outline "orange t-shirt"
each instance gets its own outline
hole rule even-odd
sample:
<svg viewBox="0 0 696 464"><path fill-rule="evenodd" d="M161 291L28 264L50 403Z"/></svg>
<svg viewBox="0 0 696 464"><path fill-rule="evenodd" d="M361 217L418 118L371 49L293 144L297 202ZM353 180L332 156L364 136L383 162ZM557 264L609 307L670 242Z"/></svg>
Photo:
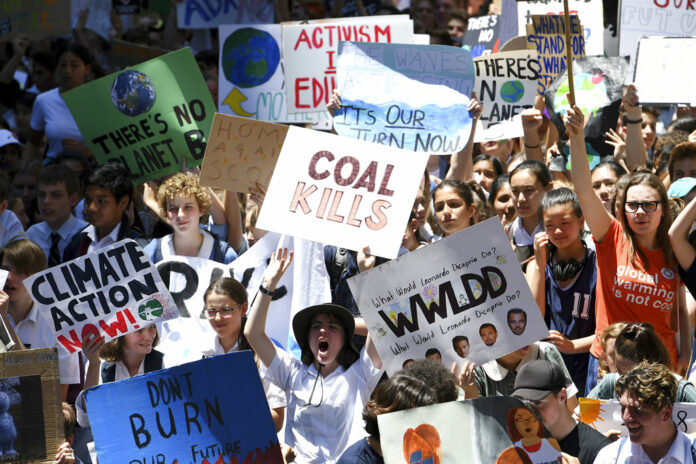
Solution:
<svg viewBox="0 0 696 464"><path fill-rule="evenodd" d="M624 235L623 228L616 219L612 219L612 223L601 243L595 240L597 261L596 309L596 326L595 339L590 351L592 355L599 358L603 352L599 338L606 327L616 322L647 322L652 324L671 355L673 366L678 357L674 331L670 327L671 312L677 299L678 278L675 267L667 267L664 252L660 250L642 250L648 258L648 266L646 271L636 269L630 262L630 244Z"/></svg>

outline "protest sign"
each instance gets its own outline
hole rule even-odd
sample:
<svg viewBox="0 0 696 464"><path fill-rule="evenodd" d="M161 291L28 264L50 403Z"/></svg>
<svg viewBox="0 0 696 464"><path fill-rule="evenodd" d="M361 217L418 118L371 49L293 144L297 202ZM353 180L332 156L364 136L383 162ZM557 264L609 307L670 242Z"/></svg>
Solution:
<svg viewBox="0 0 696 464"><path fill-rule="evenodd" d="M113 161L127 165L137 184L180 171L183 163L190 167L201 164L215 109L210 93L190 49L185 48L80 86L62 95L91 151L100 164Z"/></svg>
<svg viewBox="0 0 696 464"><path fill-rule="evenodd" d="M23 0L21 1L4 1L0 3L0 18L6 20L5 32L2 36L2 40L9 40L20 34L26 34L35 39L71 33L70 8L66 8L63 2L40 0Z"/></svg>
<svg viewBox="0 0 696 464"><path fill-rule="evenodd" d="M628 63L625 58L615 57L587 57L573 61L573 73L576 102L585 116L585 137L588 160L591 168L597 165L603 156L613 156L613 147L606 143L606 132L610 129L614 129L619 115L619 110L623 93L623 86L628 69ZM566 131L562 118L569 106L566 94L570 91L566 70L556 78L545 94L546 109L550 119L558 131L561 137L565 138ZM563 149L568 161L570 158L567 143ZM565 168L570 169L569 160Z"/></svg>
<svg viewBox="0 0 696 464"><path fill-rule="evenodd" d="M101 464L190 462L195 463L259 462L281 464L283 460L269 408L251 351L243 351L208 358L116 382L106 383L87 390L85 397L98 457Z"/></svg>
<svg viewBox="0 0 696 464"><path fill-rule="evenodd" d="M473 58L498 52L503 43L501 42L500 37L501 19L499 15L486 15L484 16L472 17L468 19L467 29L463 39L463 45L468 46L471 50L471 54Z"/></svg>
<svg viewBox="0 0 696 464"><path fill-rule="evenodd" d="M604 55L604 12L602 0L568 0L569 14L578 16L583 28L586 51L587 55ZM525 0L517 2L517 10L518 32L523 35L526 33L526 25L531 24L533 15L564 15L564 0Z"/></svg>
<svg viewBox="0 0 696 464"><path fill-rule="evenodd" d="M265 25L222 25L218 28L220 41L220 58L218 78L218 107L220 112L264 121L288 123L324 123L320 129L330 129L330 116L324 107L313 113L299 113L289 114L286 100L284 68L281 52L281 24L267 24Z"/></svg>
<svg viewBox="0 0 696 464"><path fill-rule="evenodd" d="M84 26L97 34L106 41L110 40L109 32L110 32L112 26L111 21L112 0L91 0L89 4L87 20Z"/></svg>
<svg viewBox="0 0 696 464"><path fill-rule="evenodd" d="M293 314L307 306L331 300L328 275L324 266L323 245L290 237L284 238L274 232L268 232L239 258L228 266L205 259L176 256L157 263L157 268L179 310L179 318L165 321L160 326L161 350L167 352L167 357L181 363L199 359L203 350L208 350L213 344L216 335L202 311L204 304L204 293L212 282L222 277L234 277L247 288L250 308L262 282L262 277L273 251L280 247L286 247L294 251L294 260L277 285L270 307L273 317L266 320L266 332L276 345L292 351L297 346L289 330Z"/></svg>
<svg viewBox="0 0 696 464"><path fill-rule="evenodd" d="M61 403L58 357L56 348L46 348L5 353L0 354L0 412L2 419L0 429L3 439L3 449L2 462L15 463L32 463L53 464L55 455L61 443L65 441Z"/></svg>
<svg viewBox="0 0 696 464"><path fill-rule="evenodd" d="M638 43L641 36L691 36L696 35L696 11L693 1L647 0L621 0L619 36L619 55L635 57ZM682 64L689 60L682 59ZM643 96L641 90L641 101Z"/></svg>
<svg viewBox="0 0 696 464"><path fill-rule="evenodd" d="M267 188L289 126L258 121L216 113L214 119L201 169L200 180L201 185L221 188L234 192L247 192L259 183Z"/></svg>
<svg viewBox="0 0 696 464"><path fill-rule="evenodd" d="M474 71L470 51L450 46L341 42L339 46L337 81L341 96L341 109L334 114L334 126L339 135L414 151L436 154L450 154L462 150L467 143L471 132L471 119L467 110L474 81Z"/></svg>
<svg viewBox="0 0 696 464"><path fill-rule="evenodd" d="M289 113L304 112L314 112L324 109L330 98L332 91L336 86L336 73L338 41L398 43L413 43L413 23L407 16L375 16L370 18L346 19L342 21L320 22L313 24L283 24L282 31L283 56L285 68L287 104Z"/></svg>
<svg viewBox="0 0 696 464"><path fill-rule="evenodd" d="M517 51L502 52L477 58L474 61L476 76L475 90L483 108L480 120L485 130L476 133L476 141L499 140L523 136L521 120L513 117L518 115L525 109L533 107L537 89L540 67L536 51L521 50Z"/></svg>
<svg viewBox="0 0 696 464"><path fill-rule="evenodd" d="M532 24L527 26L528 49L536 50L541 68L538 93L542 96L557 76L564 72L567 66L567 46L571 48L573 59L585 57L585 43L581 25L576 15L570 16L570 30L571 44L566 44L565 24L563 15L533 15Z"/></svg>
<svg viewBox="0 0 696 464"><path fill-rule="evenodd" d="M348 283L388 374L392 374L401 369L405 361L424 358L429 348L439 351L443 363L448 366L465 358L479 365L528 345L548 335L548 331L498 218L494 217L422 248L418 249L349 279ZM523 317L525 322L521 328L510 324L509 320ZM465 341L466 348L458 348L459 343Z"/></svg>
<svg viewBox="0 0 696 464"><path fill-rule="evenodd" d="M463 401L456 401L377 415L382 453L386 464L421 463L451 463L455 464L482 463L495 463L499 464L518 463L546 464L560 462L560 451L557 443L544 428L540 420L517 398L499 396ZM523 439L526 448L521 444Z"/></svg>
<svg viewBox="0 0 696 464"><path fill-rule="evenodd" d="M502 5L500 17L500 36L501 46L513 38L518 36L521 34L526 36L526 28L520 33L518 25L518 21L517 14L518 8L516 0L502 0Z"/></svg>
<svg viewBox="0 0 696 464"><path fill-rule="evenodd" d="M684 58L696 56L696 38L692 37L685 38L671 37L645 37L640 39L637 52L635 70L633 76L633 81L639 90L641 104L684 104L688 106L696 106L696 91L689 85L684 84L692 80L696 70L693 60ZM696 14L693 18L696 22Z"/></svg>
<svg viewBox="0 0 696 464"><path fill-rule="evenodd" d="M31 295L39 311L49 311L58 342L71 353L82 349L82 339L88 334L98 337L102 336L107 341L137 330L161 319L169 319L177 316L177 309L172 298L157 271L138 244L134 240L126 239L92 253L33 275L24 280L24 285Z"/></svg>
<svg viewBox="0 0 696 464"><path fill-rule="evenodd" d="M411 208L428 158L427 154L408 152L396 148L291 126L288 131L257 222L258 228L277 232L354 250L360 250L369 245L371 254L391 258L396 257Z"/></svg>
<svg viewBox="0 0 696 464"><path fill-rule="evenodd" d="M628 430L624 424L622 417L621 408L619 401L615 399L609 400L603 400L591 398L578 398L580 412L579 419L583 422L604 434L614 431L620 431L622 437L628 437ZM678 402L674 404L672 416L674 422L678 429L687 434L691 434L696 432L696 403Z"/></svg>
<svg viewBox="0 0 696 464"><path fill-rule="evenodd" d="M498 218L495 217L360 274L347 281L388 374L398 371L407 360L424 358L426 351L433 348L439 351L444 364L448 366L465 358L479 365L509 353L547 336L548 332ZM524 316L525 327L512 329L507 320L515 314ZM457 351L457 343L466 339L467 350Z"/></svg>
<svg viewBox="0 0 696 464"><path fill-rule="evenodd" d="M184 0L177 3L177 27L183 29L202 29L215 28L222 24L265 24L274 22L274 0L269 0Z"/></svg>
<svg viewBox="0 0 696 464"><path fill-rule="evenodd" d="M115 68L122 69L131 66L133 66L168 53L167 50L141 45L133 42L129 42L113 38L110 42L111 47L107 52L109 57L109 61Z"/></svg>

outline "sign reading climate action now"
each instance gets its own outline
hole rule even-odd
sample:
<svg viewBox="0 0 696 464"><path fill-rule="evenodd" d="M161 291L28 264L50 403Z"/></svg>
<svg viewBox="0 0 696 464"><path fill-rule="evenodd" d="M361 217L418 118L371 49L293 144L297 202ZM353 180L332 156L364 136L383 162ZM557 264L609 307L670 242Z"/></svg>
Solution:
<svg viewBox="0 0 696 464"><path fill-rule="evenodd" d="M49 311L58 342L71 353L82 349L82 340L86 335L103 336L107 341L137 330L159 320L171 319L178 316L178 309L157 269L150 261L136 242L127 238L101 250L33 275L23 282L30 293L39 311Z"/></svg>
<svg viewBox="0 0 696 464"><path fill-rule="evenodd" d="M168 175L180 171L183 161L188 167L200 165L204 155L207 138L215 111L215 105L190 49L186 48L165 55L83 85L62 95L90 149L99 163L120 162L126 165L138 183Z"/></svg>

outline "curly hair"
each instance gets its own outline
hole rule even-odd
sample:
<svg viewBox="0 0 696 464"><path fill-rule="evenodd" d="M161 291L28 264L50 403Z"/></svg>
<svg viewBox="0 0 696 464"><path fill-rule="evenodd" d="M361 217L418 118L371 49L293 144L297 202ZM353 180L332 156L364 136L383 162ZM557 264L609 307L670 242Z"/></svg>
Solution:
<svg viewBox="0 0 696 464"><path fill-rule="evenodd" d="M198 178L188 174L181 173L177 173L165 181L158 190L157 199L161 216L166 219L168 202L174 200L177 195L194 197L199 207L201 213L205 215L209 213L212 201L209 194L204 188L200 186Z"/></svg>
<svg viewBox="0 0 696 464"><path fill-rule="evenodd" d="M436 363L426 359L419 359L412 362L401 371L422 380L435 389L439 403L447 402L456 400L458 396L457 378L452 372L441 363Z"/></svg>
<svg viewBox="0 0 696 464"><path fill-rule="evenodd" d="M642 362L627 373L617 379L615 389L618 397L621 397L625 391L634 396L642 406L654 411L660 411L666 406L670 406L675 403L678 389L678 382L667 366L657 363Z"/></svg>

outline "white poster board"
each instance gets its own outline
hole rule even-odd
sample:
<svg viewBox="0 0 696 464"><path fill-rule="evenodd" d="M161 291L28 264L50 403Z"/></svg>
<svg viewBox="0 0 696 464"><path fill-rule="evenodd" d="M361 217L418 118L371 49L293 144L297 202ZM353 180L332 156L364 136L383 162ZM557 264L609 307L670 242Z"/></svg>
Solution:
<svg viewBox="0 0 696 464"><path fill-rule="evenodd" d="M639 90L641 104L685 104L691 106L696 106L696 89L690 85L684 85L684 83L691 82L696 74L696 60L692 59L696 56L696 37L683 38L671 37L658 37L654 36L641 38L638 45L633 81Z"/></svg>
<svg viewBox="0 0 696 464"><path fill-rule="evenodd" d="M428 155L291 126L288 131L257 222L256 227L354 250L361 250L368 245L371 254L391 258L396 257L417 190L424 171Z"/></svg>
<svg viewBox="0 0 696 464"><path fill-rule="evenodd" d="M424 247L408 253L348 280L349 285L388 374L392 374L401 369L407 360L425 358L429 348L438 350L443 363L448 366L465 358L479 365L502 356L548 336L548 331L498 217L494 217ZM454 337L466 337L466 347L458 352L455 347L462 340Z"/></svg>

